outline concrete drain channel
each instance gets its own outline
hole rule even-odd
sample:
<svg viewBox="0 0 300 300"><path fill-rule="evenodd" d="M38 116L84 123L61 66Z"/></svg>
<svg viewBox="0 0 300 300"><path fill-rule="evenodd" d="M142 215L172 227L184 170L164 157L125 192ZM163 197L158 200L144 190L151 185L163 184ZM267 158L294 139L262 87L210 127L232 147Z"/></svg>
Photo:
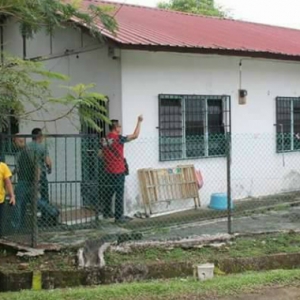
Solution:
<svg viewBox="0 0 300 300"><path fill-rule="evenodd" d="M26 290L31 289L35 290L77 287L80 286L87 286L129 282L159 279L181 278L192 277L195 273L195 265L187 262L162 262L145 265L130 264L117 267L105 267L101 269L90 269L65 271L61 270L51 271L27 271L15 273L8 273L0 272L0 288L1 292ZM300 268L300 253L295 253L291 254L278 254L259 257L226 259L207 263L213 263L223 274L231 274L249 271L274 270L277 269L291 269Z"/></svg>

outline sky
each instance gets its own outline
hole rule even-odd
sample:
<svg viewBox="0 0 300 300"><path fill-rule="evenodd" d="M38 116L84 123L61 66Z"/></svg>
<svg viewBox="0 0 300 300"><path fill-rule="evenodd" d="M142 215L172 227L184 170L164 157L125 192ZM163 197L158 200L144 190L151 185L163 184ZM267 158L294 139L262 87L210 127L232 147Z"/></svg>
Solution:
<svg viewBox="0 0 300 300"><path fill-rule="evenodd" d="M267 24L287 27L300 29L300 0L215 0L215 3L223 7L230 12L231 17L241 20ZM111 1L123 3L128 4L137 4L147 6L155 6L160 0L109 0Z"/></svg>

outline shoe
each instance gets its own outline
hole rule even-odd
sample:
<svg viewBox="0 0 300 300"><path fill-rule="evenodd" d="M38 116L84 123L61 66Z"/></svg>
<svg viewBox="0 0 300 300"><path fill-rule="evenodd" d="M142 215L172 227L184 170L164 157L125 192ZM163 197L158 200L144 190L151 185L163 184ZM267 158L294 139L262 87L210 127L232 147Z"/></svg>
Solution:
<svg viewBox="0 0 300 300"><path fill-rule="evenodd" d="M127 216L122 216L121 218L115 219L115 223L126 223L131 221L133 219Z"/></svg>

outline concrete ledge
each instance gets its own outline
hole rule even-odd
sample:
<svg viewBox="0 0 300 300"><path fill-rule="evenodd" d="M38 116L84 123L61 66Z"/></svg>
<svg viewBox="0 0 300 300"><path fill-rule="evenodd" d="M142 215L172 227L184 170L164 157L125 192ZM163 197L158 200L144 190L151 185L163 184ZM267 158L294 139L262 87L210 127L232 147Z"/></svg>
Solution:
<svg viewBox="0 0 300 300"><path fill-rule="evenodd" d="M42 271L42 289L71 288L69 287L83 286L98 285L103 284L104 273L103 270L75 270L71 271Z"/></svg>
<svg viewBox="0 0 300 300"><path fill-rule="evenodd" d="M166 279L193 276L193 265L188 262L163 262L146 265L127 265L115 267L106 267L102 269L84 270L76 270L64 271L60 270L52 271L41 271L41 285L42 289L47 289L66 288L80 286L86 286L119 283L139 281L155 279ZM292 254L279 254L253 258L243 258L227 259L220 261L216 259L213 263L223 272L227 274L249 271L254 271L280 269L289 269L300 268L300 253ZM11 273L0 273L0 291L17 291L27 289L31 289L33 285L33 272Z"/></svg>
<svg viewBox="0 0 300 300"><path fill-rule="evenodd" d="M293 254L278 254L272 255L253 258L246 258L226 259L218 263L218 267L223 271L228 274L245 272L246 271L274 270L277 269L291 269L300 268L300 253L295 253Z"/></svg>
<svg viewBox="0 0 300 300"><path fill-rule="evenodd" d="M31 289L32 286L33 272L12 273L4 273L0 272L0 291L3 292L14 291L18 291L26 289Z"/></svg>

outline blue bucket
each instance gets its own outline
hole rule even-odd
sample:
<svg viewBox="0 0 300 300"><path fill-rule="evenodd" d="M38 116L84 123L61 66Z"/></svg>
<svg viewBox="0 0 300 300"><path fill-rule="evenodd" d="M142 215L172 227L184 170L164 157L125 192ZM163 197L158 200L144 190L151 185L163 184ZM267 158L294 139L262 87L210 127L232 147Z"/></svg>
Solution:
<svg viewBox="0 0 300 300"><path fill-rule="evenodd" d="M215 193L211 195L211 198L209 208L216 210L227 210L228 206L227 199L227 194L223 193ZM231 199L230 205L232 210L234 208L232 200Z"/></svg>

